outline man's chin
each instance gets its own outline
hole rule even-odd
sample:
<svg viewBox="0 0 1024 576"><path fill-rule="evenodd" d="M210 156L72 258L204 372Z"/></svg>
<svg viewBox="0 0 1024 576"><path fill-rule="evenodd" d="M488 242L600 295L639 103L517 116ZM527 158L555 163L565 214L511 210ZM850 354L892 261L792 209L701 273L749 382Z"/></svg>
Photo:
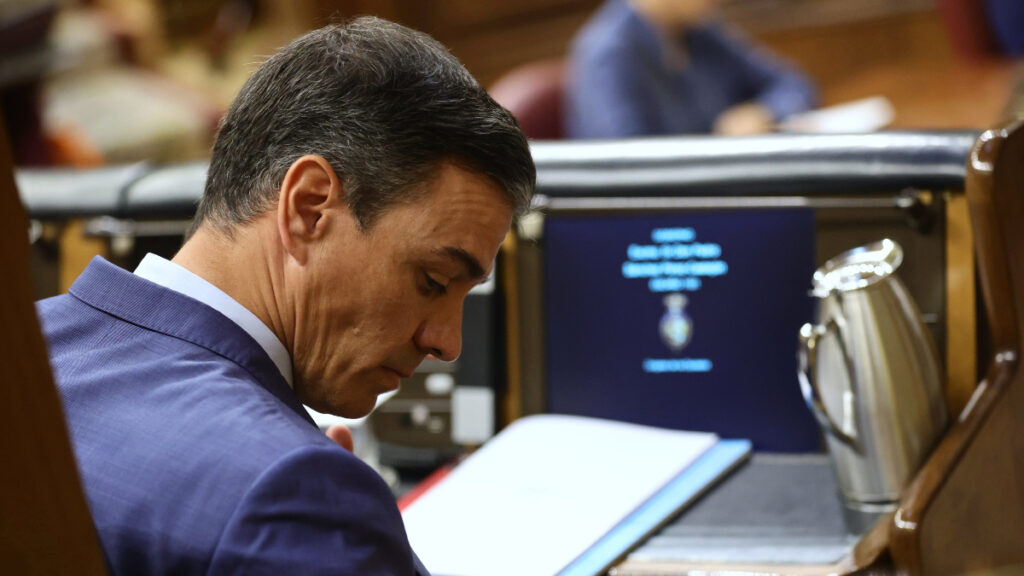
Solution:
<svg viewBox="0 0 1024 576"><path fill-rule="evenodd" d="M341 399L333 398L313 398L305 399L300 396L300 400L307 406L318 412L350 419L357 419L367 416L376 407L377 395L367 395L366 397Z"/></svg>
<svg viewBox="0 0 1024 576"><path fill-rule="evenodd" d="M344 418L355 419L364 417L370 414L376 406L376 397L366 402L353 405L348 403L339 409L336 414Z"/></svg>

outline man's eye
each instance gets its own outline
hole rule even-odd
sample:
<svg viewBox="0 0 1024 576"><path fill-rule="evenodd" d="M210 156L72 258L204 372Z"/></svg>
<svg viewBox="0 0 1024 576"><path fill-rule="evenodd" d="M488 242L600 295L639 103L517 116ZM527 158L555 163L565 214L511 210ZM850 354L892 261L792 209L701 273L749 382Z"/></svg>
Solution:
<svg viewBox="0 0 1024 576"><path fill-rule="evenodd" d="M438 296L446 294L446 286L437 281L428 274L424 274L424 285L421 291L422 291L425 296Z"/></svg>

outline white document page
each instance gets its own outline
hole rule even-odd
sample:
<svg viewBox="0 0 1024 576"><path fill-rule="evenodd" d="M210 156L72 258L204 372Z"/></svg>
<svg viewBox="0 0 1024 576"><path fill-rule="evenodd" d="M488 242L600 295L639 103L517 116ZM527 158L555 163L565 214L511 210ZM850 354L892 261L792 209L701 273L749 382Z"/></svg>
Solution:
<svg viewBox="0 0 1024 576"><path fill-rule="evenodd" d="M895 110L891 102L883 96L875 96L793 115L778 125L779 130L786 132L837 133L855 133L874 132L891 123L895 116Z"/></svg>
<svg viewBox="0 0 1024 576"><path fill-rule="evenodd" d="M402 514L412 547L434 576L539 576L556 574L717 442L715 434L676 431L576 416L536 415L515 421L408 507Z"/></svg>

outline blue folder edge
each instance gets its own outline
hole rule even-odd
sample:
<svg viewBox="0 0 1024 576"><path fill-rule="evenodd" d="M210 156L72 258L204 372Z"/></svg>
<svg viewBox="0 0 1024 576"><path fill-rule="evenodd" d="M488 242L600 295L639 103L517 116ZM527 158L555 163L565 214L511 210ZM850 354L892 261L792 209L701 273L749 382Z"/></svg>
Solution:
<svg viewBox="0 0 1024 576"><path fill-rule="evenodd" d="M620 558L642 542L645 538L658 529L700 495L711 488L750 454L752 447L751 441L727 439L717 442L655 495L647 501L560 572L558 576L594 576L603 573Z"/></svg>

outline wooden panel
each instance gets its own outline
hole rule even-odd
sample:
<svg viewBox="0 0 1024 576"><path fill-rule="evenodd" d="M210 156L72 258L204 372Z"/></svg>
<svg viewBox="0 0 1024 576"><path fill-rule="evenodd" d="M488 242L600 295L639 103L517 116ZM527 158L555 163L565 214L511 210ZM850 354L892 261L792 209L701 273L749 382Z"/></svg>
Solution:
<svg viewBox="0 0 1024 576"><path fill-rule="evenodd" d="M936 0L901 0L897 3L890 0L721 0L722 11L730 22L734 22L755 33L778 32L803 28L813 28L862 21L878 21L911 13L934 10Z"/></svg>
<svg viewBox="0 0 1024 576"><path fill-rule="evenodd" d="M487 34L462 36L442 39L483 86L490 85L504 73L521 64L566 54L575 31L584 23L587 13L571 13L524 23L514 27L503 27Z"/></svg>
<svg viewBox="0 0 1024 576"><path fill-rule="evenodd" d="M755 37L776 53L790 60L813 78L824 89L832 84L846 80L850 76L879 66L900 66L904 69L927 62L950 62L953 56L941 22L935 10L888 16L883 19L848 22L778 32L754 33Z"/></svg>
<svg viewBox="0 0 1024 576"><path fill-rule="evenodd" d="M501 402L498 426L502 428L522 416L522 381L521 370L522 362L520 322L519 281L516 246L518 242L516 233L513 229L504 239L501 249L501 266L502 289L504 296L506 361L507 369L507 385L504 397Z"/></svg>
<svg viewBox="0 0 1024 576"><path fill-rule="evenodd" d="M482 2L478 0L432 0L431 5L432 20L437 24L433 28L472 32L473 28L484 26L497 26L516 21L544 19L553 15L564 15L575 11L587 13L601 2L593 0L518 0L514 2Z"/></svg>
<svg viewBox="0 0 1024 576"><path fill-rule="evenodd" d="M977 384L977 342L974 245L966 198L961 194L949 194L946 199L946 309L945 314L947 330L946 341L946 398L950 415L959 414L966 405Z"/></svg>
<svg viewBox="0 0 1024 576"><path fill-rule="evenodd" d="M921 574L932 576L959 575L1013 566L1024 569L1024 561L1021 551L1024 534L1024 468L1019 456L1024 454L1024 436L1018 423L1024 406L1018 380L998 404L963 459L954 470L927 513L920 530Z"/></svg>
<svg viewBox="0 0 1024 576"><path fill-rule="evenodd" d="M895 117L891 127L911 129L981 129L998 123L1007 112L1015 66L1009 61L989 61L970 64L958 62L940 62L922 63L910 66L904 63L886 64L847 77L822 88L821 95L823 105L831 105L866 97L880 95L887 97L893 105Z"/></svg>
<svg viewBox="0 0 1024 576"><path fill-rule="evenodd" d="M415 22L411 22L405 17L408 7L400 0L312 0L312 10L315 20L309 27L318 27L336 19L364 15L373 15L390 20L402 23L410 26L417 27Z"/></svg>
<svg viewBox="0 0 1024 576"><path fill-rule="evenodd" d="M543 274L543 258L540 246L543 230L543 217L537 213L528 215L521 220L518 228L516 252L517 271L519 279L517 295L519 306L520 343L519 348L522 360L520 372L520 416L546 412L546 391L543 384L546 378L544 305Z"/></svg>
<svg viewBox="0 0 1024 576"><path fill-rule="evenodd" d="M825 93L834 84L844 84L853 76L881 67L898 67L903 70L928 63L937 66L952 62L953 56L941 19L935 10L923 9L883 13L873 18L821 15L807 20L799 27L762 29L759 22L744 15L741 4L724 7L727 20L748 31L753 40L775 53L791 61L814 79ZM528 6L514 16L512 3L499 12L491 3L476 3L475 15L468 18L495 23L491 26L463 27L445 26L435 21L436 13L421 25L449 47L485 86L515 66L529 61L565 56L575 34L601 2L590 1L562 2L560 10L528 12ZM775 2L775 13L787 13L794 2ZM539 4L543 0L532 0L531 4Z"/></svg>
<svg viewBox="0 0 1024 576"><path fill-rule="evenodd" d="M377 15L429 33L452 51L482 85L487 86L516 66L535 60L564 56L571 40L581 25L602 0L527 0L505 3L464 0L428 0L412 2L397 0L316 0L317 24L321 24L330 13L343 17L364 14Z"/></svg>
<svg viewBox="0 0 1024 576"><path fill-rule="evenodd" d="M4 289L0 304L0 450L4 461L0 469L0 571L7 574L104 574L97 537L86 505L69 441L60 403L50 372L49 362L33 304L28 262L27 219L16 192L8 143L0 122L0 217L3 221L0 227L0 267L4 272Z"/></svg>
<svg viewBox="0 0 1024 576"><path fill-rule="evenodd" d="M760 44L797 64L827 92L833 84L845 82L851 77L879 67L891 66L905 69L924 63L948 63L954 58L941 17L928 0L915 0L898 4L885 0L727 0L723 2L724 18L745 30ZM564 57L575 34L603 0L523 0L519 2L480 2L472 0L428 0L413 2L398 0L315 0L316 25L322 24L328 15L374 14L428 32L451 49L483 85L489 85L516 66L536 60Z"/></svg>
<svg viewBox="0 0 1024 576"><path fill-rule="evenodd" d="M1019 122L983 133L968 159L966 190L977 252L979 276L991 335L993 356L986 359L987 372L964 412L947 433L907 491L893 519L891 553L899 571L912 575L951 575L993 569L1024 570L1024 546L1019 545L1024 531L1024 421L1019 417L1024 410L1024 375L1020 363L1022 314L1024 298L1024 199L1024 125Z"/></svg>
<svg viewBox="0 0 1024 576"><path fill-rule="evenodd" d="M104 240L96 238L89 238L84 235L84 223L79 220L72 220L67 223L60 235L60 248L58 268L58 275L61 294L65 293L93 258L98 255L108 256L107 244Z"/></svg>

